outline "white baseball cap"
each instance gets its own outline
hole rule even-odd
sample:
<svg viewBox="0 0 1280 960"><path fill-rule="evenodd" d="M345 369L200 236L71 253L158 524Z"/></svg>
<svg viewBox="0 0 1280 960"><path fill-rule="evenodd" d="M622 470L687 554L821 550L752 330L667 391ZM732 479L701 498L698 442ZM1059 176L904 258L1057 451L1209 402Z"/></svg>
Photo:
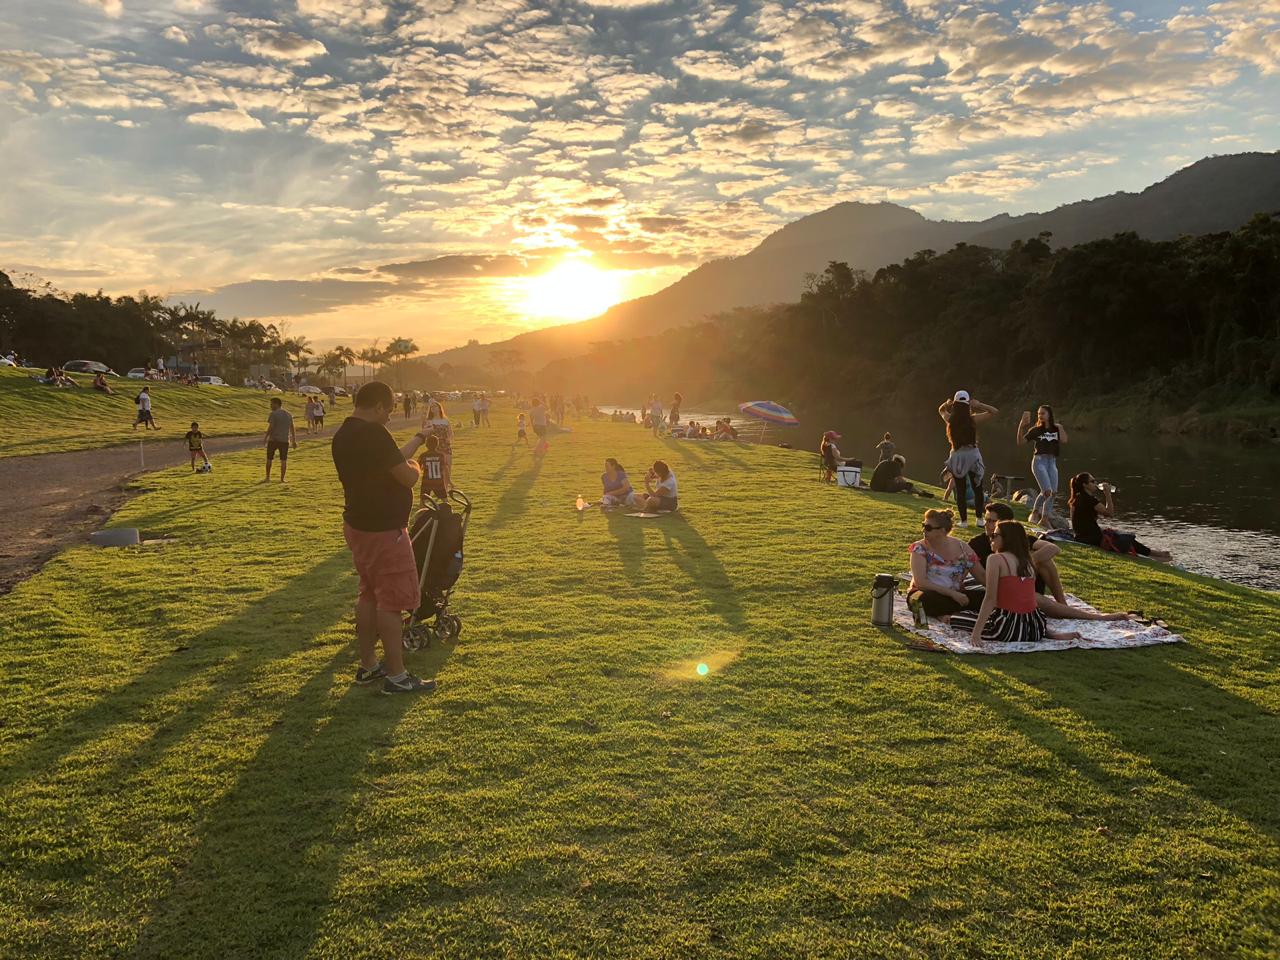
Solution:
<svg viewBox="0 0 1280 960"><path fill-rule="evenodd" d="M965 390L961 389L956 392L953 399L954 402L970 403L970 394Z"/></svg>

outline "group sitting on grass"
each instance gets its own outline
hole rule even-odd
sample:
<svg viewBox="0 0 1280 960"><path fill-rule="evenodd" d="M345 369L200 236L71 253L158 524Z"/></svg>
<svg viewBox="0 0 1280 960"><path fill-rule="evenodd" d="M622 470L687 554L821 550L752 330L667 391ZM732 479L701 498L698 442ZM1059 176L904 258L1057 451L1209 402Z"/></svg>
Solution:
<svg viewBox="0 0 1280 960"><path fill-rule="evenodd" d="M57 366L48 367L43 377L32 374L32 379L42 384L61 388L66 387L74 388L80 386L77 382L65 373L61 367Z"/></svg>
<svg viewBox="0 0 1280 960"><path fill-rule="evenodd" d="M1046 617L1082 620L1127 620L1130 613L1094 613L1067 605L1054 559L1059 549L1052 543L1037 541L1034 547L1022 525L1012 518L1012 512L1005 504L990 504L984 511L984 533L967 543L951 535L955 520L951 510L926 510L922 524L923 537L910 545L911 573L907 602L919 626L930 617L941 619L952 627L970 632L975 646L988 642L1034 643L1046 639L1074 639L1079 634L1048 631ZM1051 599L1039 592L1047 588L1055 594Z"/></svg>
<svg viewBox="0 0 1280 960"><path fill-rule="evenodd" d="M675 511L678 506L676 475L664 460L656 460L645 474L645 492L638 492L632 485L625 469L616 458L611 457L604 460L604 471L601 475L602 493L599 505L605 509L620 507L636 508L642 512L654 513Z"/></svg>

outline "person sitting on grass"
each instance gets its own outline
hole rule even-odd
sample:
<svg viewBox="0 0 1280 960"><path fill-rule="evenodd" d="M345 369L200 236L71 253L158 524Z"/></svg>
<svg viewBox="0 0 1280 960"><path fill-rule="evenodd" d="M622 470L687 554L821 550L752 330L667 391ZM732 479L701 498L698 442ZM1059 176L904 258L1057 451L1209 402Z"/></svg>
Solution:
<svg viewBox="0 0 1280 960"><path fill-rule="evenodd" d="M1099 528L1098 515L1109 517L1116 515L1112 487L1108 484L1101 484L1087 472L1074 475L1070 482L1070 513L1073 535L1077 541L1095 546L1109 552L1140 555L1162 562L1171 562L1172 554L1166 551L1153 549L1138 541L1136 535L1109 528Z"/></svg>
<svg viewBox="0 0 1280 960"><path fill-rule="evenodd" d="M98 372L95 376L92 385L93 389L107 394L112 395L113 391L107 382L105 376L102 372Z"/></svg>
<svg viewBox="0 0 1280 960"><path fill-rule="evenodd" d="M966 591L964 587L965 577L980 564L976 555L967 544L951 535L955 515L949 510L930 509L925 512L922 524L923 538L910 545L911 579L908 591L908 604L918 624L923 625L926 615L948 620L952 614L967 609L976 611L982 603L982 589Z"/></svg>
<svg viewBox="0 0 1280 960"><path fill-rule="evenodd" d="M636 502L636 495L625 470L616 458L606 458L604 465L604 472L601 477L603 491L600 503L603 508L610 508L620 506L634 506Z"/></svg>
<svg viewBox="0 0 1280 960"><path fill-rule="evenodd" d="M199 423L193 421L189 430L185 436L188 446L192 471L196 471L196 462L198 458L203 458L204 465L209 465L210 461L203 448L204 434L200 431Z"/></svg>
<svg viewBox="0 0 1280 960"><path fill-rule="evenodd" d="M444 481L444 469L443 458L439 452L439 439L434 433L426 437L425 450L418 460L422 480L420 502L426 504L430 498L446 501L448 494Z"/></svg>
<svg viewBox="0 0 1280 960"><path fill-rule="evenodd" d="M951 628L971 631L971 644L980 648L984 642L1019 643L1038 643L1045 639L1064 640L1081 639L1078 632L1049 631L1044 613L1038 607L1035 590L1035 573L1030 554L1030 546L1024 528L1017 521L1007 520L999 523L990 538L995 551L986 566L985 589L983 601L977 613L958 612L949 619Z"/></svg>
<svg viewBox="0 0 1280 960"><path fill-rule="evenodd" d="M1095 614L1068 605L1055 557L1061 552L1058 545L1047 539L1028 535L1030 556L1035 576L1035 590L1039 609L1047 615L1058 619L1117 620L1129 618L1129 614ZM970 540L969 544L979 559L979 567L975 569L975 576L983 583L986 577L984 566L994 551L993 536L999 524L1014 519L1013 511L1006 503L992 502L987 504L984 513L984 531Z"/></svg>
<svg viewBox="0 0 1280 960"><path fill-rule="evenodd" d="M656 460L645 476L646 495L641 506L642 511L650 513L675 511L678 506L676 476L664 460Z"/></svg>
<svg viewBox="0 0 1280 960"><path fill-rule="evenodd" d="M889 460L881 461L875 468L870 481L870 487L871 491L894 493L898 492L915 493L914 485L903 476L906 461L903 455L895 454Z"/></svg>

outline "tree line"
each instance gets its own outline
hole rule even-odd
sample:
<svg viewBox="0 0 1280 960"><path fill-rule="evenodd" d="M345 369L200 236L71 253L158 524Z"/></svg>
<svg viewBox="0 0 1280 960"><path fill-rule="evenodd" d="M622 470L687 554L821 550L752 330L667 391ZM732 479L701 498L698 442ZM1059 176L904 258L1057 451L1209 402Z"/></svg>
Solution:
<svg viewBox="0 0 1280 960"><path fill-rule="evenodd" d="M35 290L14 285L9 276L0 271L0 354L12 350L38 366L58 365L74 358L102 361L119 372L153 363L162 356L199 361L201 372L218 374L231 382L240 382L253 367L269 367L304 376L314 370L322 379L341 383L349 369L359 364L364 374L379 373L389 366L398 371L420 349L411 338L393 337L382 347L379 340L359 351L340 344L319 354L306 337L286 335L277 325L256 320L224 319L198 303L166 304L162 298L145 294L112 298L100 292L65 294L48 286Z"/></svg>

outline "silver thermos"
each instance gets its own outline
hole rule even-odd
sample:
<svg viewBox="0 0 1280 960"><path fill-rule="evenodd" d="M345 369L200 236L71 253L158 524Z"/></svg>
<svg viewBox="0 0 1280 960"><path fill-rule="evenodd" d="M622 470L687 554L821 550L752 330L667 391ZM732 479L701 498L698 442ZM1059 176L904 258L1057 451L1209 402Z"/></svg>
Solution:
<svg viewBox="0 0 1280 960"><path fill-rule="evenodd" d="M880 574L875 577L872 590L871 623L875 626L892 626L894 599L899 578L888 574Z"/></svg>

